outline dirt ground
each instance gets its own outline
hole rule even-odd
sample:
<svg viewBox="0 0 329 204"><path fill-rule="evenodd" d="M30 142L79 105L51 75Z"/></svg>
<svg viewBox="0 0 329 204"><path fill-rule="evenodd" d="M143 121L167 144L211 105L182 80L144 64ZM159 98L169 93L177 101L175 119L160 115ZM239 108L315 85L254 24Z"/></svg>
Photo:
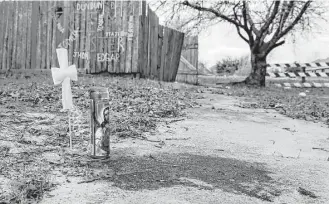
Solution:
<svg viewBox="0 0 329 204"><path fill-rule="evenodd" d="M111 158L103 161L90 161L89 166L95 176L91 181L69 176L58 172L53 172L53 179L59 184L56 189L46 194L41 202L43 204L66 203L109 203L149 204L154 203L161 204L246 203L329 203L329 139L328 128L323 124L291 119L279 114L272 110L239 108L243 100L227 96L207 93L201 93L198 101L204 105L198 108L188 109L186 118L158 126L157 133L148 136L148 141L127 139L123 141L114 140L112 144Z"/></svg>

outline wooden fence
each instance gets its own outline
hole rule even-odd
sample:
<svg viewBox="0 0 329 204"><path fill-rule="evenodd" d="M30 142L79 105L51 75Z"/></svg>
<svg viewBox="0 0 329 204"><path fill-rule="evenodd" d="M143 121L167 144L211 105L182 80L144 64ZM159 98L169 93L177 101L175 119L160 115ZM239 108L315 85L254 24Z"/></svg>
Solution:
<svg viewBox="0 0 329 204"><path fill-rule="evenodd" d="M17 1L0 1L0 46L0 60L0 70L16 69L31 70L29 69L41 70L59 66L56 54L56 48L63 47L68 49L69 57L69 64L74 64L79 68L85 68L88 73L96 73L105 72L121 74L126 73L141 73L142 77L154 78L166 81L174 81L177 72L181 50L184 38L184 34L175 30L161 26L155 13L147 7L145 1Z"/></svg>
<svg viewBox="0 0 329 204"><path fill-rule="evenodd" d="M176 81L193 84L197 84L198 82L198 36L189 36L185 38L179 66L178 71L176 78Z"/></svg>
<svg viewBox="0 0 329 204"><path fill-rule="evenodd" d="M147 16L142 9L140 33L142 37L140 49L141 54L139 60L140 69L141 76L154 79L158 79L164 81L175 81L176 76L178 68L183 45L184 39L184 34L178 31L159 25L159 19L155 13L148 7Z"/></svg>

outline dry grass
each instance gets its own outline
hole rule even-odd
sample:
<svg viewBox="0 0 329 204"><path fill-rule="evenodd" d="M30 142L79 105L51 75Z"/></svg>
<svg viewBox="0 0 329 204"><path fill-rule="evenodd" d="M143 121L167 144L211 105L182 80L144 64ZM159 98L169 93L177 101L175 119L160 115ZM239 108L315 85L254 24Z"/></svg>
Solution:
<svg viewBox="0 0 329 204"><path fill-rule="evenodd" d="M88 176L88 169L82 161L87 160L89 136L89 99L88 90L95 86L108 87L110 93L111 125L112 137L118 140L129 138L146 139L144 133L154 131L158 122L185 115L183 109L196 105L193 99L193 95L186 91L179 90L169 83L163 83L147 80L133 80L124 78L98 77L92 76L79 78L79 81L72 83L72 90L75 104L77 108L75 121L81 126L74 131L75 135L73 139L74 154L69 150L68 123L67 113L61 113L61 86L54 86L50 77L39 76L25 79L8 78L0 81L0 176L0 184L0 193L0 203L29 203L39 200L45 192L53 188L55 184L53 180L52 171L58 171L69 176Z"/></svg>

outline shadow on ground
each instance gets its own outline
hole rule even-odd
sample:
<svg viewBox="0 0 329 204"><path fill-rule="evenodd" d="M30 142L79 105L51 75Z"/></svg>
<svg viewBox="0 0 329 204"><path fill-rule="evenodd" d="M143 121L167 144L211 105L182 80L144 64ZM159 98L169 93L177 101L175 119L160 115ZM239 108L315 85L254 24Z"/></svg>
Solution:
<svg viewBox="0 0 329 204"><path fill-rule="evenodd" d="M115 186L127 190L144 190L142 189L154 190L165 187L169 187L177 185L190 186L197 187L201 189L217 189L238 194L244 194L264 200L272 202L275 196L279 196L282 192L276 187L280 185L268 175L272 172L265 171L263 165L258 163L250 163L233 159L216 157L187 154L160 154L160 155L137 157L131 157L119 158L111 161L107 166L116 172L109 180L113 182Z"/></svg>

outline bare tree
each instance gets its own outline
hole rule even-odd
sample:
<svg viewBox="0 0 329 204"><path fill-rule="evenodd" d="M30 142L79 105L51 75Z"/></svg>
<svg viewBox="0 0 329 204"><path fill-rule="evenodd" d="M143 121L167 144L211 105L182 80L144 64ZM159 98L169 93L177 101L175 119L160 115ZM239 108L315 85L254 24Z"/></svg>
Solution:
<svg viewBox="0 0 329 204"><path fill-rule="evenodd" d="M167 16L168 22L175 22L176 28L183 30L192 28L203 29L211 25L221 22L225 22L229 23L235 27L238 34L249 46L251 59L252 70L250 74L243 83L252 85L265 86L265 79L267 62L266 61L268 54L274 49L284 44L287 34L297 31L310 31L314 26L317 21L313 21L322 17L325 11L325 7L321 4L324 2L300 1L268 1L264 0L260 1L218 1L186 0L182 1L178 0L173 0L169 1L159 1L157 9L166 8L170 7L172 9L162 9ZM176 23L181 21L181 24Z"/></svg>

